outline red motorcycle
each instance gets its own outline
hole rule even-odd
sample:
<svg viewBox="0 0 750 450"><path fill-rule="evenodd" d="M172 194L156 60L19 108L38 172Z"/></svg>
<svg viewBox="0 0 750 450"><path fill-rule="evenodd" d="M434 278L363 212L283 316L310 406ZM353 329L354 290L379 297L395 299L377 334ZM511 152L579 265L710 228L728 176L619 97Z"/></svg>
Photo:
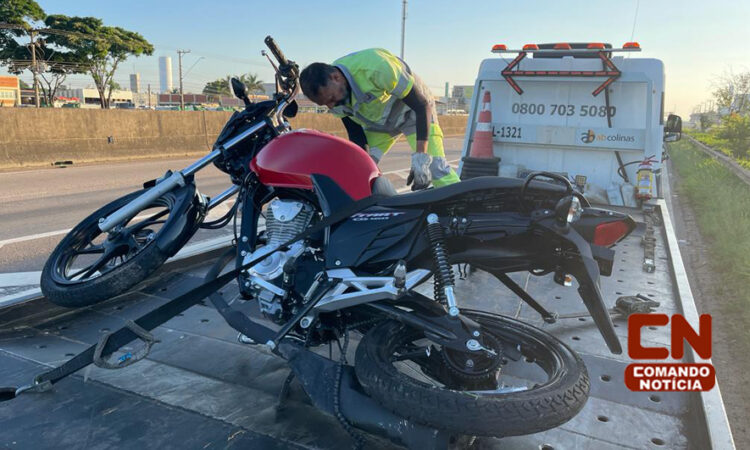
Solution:
<svg viewBox="0 0 750 450"><path fill-rule="evenodd" d="M210 274L214 279L225 264L234 259L242 299L258 303L267 326L230 308L214 295L211 299L232 327L241 331L241 342L264 344L292 362L301 350L349 339L350 332L360 336L353 368L358 385L384 409L419 424L466 435L506 436L538 432L565 423L584 406L590 385L584 362L570 348L546 332L510 318L462 307L462 295L456 288L453 266L461 263L489 273L515 291L549 321L556 320L508 277L509 272L529 271L536 275L552 274L561 285L576 277L582 299L612 353L622 352L599 289L599 275L610 275L615 251L609 249L636 227L628 215L590 207L565 177L549 173L532 173L526 180L484 176L441 188L399 195L362 148L342 139L312 130L292 130L285 119L295 115L299 71L268 36L265 41L276 59L277 91L272 100L250 103L244 84L233 78L232 89L247 107L231 116L210 153L190 166L145 184L143 189L104 206L75 227L54 250L43 270L42 291L52 303L72 307L89 305L123 293L155 271L166 259L177 252L199 228L223 228L235 219L236 246ZM212 162L230 177L233 186L211 200L198 192L192 175ZM208 210L236 194L238 200L225 216L210 222L204 221ZM432 279L434 296L422 295L416 288ZM521 365L537 367L533 378L517 375Z"/></svg>

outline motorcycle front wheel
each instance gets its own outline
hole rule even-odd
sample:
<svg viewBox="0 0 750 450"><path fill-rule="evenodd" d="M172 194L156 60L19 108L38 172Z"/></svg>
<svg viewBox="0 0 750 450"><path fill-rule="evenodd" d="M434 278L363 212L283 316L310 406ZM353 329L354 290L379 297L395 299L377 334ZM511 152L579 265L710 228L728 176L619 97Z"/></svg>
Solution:
<svg viewBox="0 0 750 450"><path fill-rule="evenodd" d="M502 437L535 433L561 425L576 415L587 402L590 384L586 368L580 357L564 344L544 331L510 318L476 311L462 311L463 315L482 325L482 343L484 350L475 355L444 348L428 339L423 332L393 321L386 321L370 330L364 337L357 348L355 366L357 377L367 393L383 406L396 414L422 424L462 435Z"/></svg>
<svg viewBox="0 0 750 450"><path fill-rule="evenodd" d="M41 290L45 297L53 303L66 307L81 307L97 303L125 292L152 274L189 239L196 230L201 218L194 186L188 185L167 193L154 201L130 219L106 233L101 232L98 225L100 219L113 213L142 194L143 190L131 193L104 206L86 218L68 233L49 256L41 275Z"/></svg>

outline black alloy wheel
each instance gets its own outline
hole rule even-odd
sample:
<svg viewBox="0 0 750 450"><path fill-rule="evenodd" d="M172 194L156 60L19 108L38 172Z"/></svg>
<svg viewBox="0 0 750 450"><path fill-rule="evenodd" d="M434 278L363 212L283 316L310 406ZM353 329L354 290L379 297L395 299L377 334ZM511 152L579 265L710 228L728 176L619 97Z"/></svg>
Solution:
<svg viewBox="0 0 750 450"><path fill-rule="evenodd" d="M385 321L368 332L357 348L355 369L359 380L367 393L392 412L413 421L456 434L499 437L535 433L558 426L574 417L586 403L589 391L588 375L582 359L564 344L544 331L511 318L475 311L463 310L462 314L478 322L484 336L477 339L482 349L469 353L446 349L426 337L424 333L393 321Z"/></svg>
<svg viewBox="0 0 750 450"><path fill-rule="evenodd" d="M49 301L62 306L75 307L91 305L123 293L146 278L157 269L192 236L202 218L194 204L196 198L193 186L186 186L165 194L152 202L133 217L106 233L101 231L98 226L99 220L111 214L141 195L144 191L134 192L112 202L93 213L69 232L58 245L48 259L42 272L41 281L42 292ZM160 246L160 240L169 241L169 247Z"/></svg>

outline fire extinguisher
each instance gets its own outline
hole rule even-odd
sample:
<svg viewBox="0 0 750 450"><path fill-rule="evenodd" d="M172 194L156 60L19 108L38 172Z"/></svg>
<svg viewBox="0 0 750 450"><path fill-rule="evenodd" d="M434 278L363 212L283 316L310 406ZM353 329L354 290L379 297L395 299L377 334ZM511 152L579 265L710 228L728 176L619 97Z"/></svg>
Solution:
<svg viewBox="0 0 750 450"><path fill-rule="evenodd" d="M652 198L652 189L654 185L654 175L652 167L652 163L657 162L652 155L641 162L637 170L637 184L636 198L643 200L648 200Z"/></svg>

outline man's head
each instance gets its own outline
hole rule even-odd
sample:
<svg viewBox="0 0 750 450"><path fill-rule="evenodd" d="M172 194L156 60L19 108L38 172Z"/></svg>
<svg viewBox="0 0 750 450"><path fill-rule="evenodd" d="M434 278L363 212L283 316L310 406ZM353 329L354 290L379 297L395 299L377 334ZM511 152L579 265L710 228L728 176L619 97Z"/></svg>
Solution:
<svg viewBox="0 0 750 450"><path fill-rule="evenodd" d="M349 86L347 81L342 72L334 66L323 63L312 63L303 70L300 75L300 82L303 94L316 104L330 108L344 104L349 94Z"/></svg>

